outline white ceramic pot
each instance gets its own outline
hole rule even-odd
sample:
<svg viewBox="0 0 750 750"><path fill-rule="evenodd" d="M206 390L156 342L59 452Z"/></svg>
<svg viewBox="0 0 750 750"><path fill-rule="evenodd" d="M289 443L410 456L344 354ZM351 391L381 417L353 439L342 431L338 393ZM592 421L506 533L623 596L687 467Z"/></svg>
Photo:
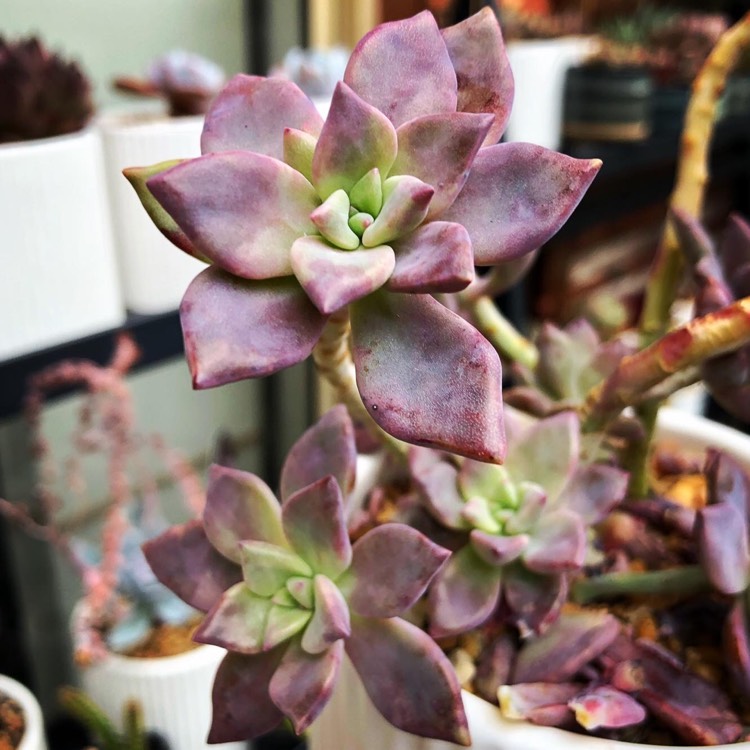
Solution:
<svg viewBox="0 0 750 750"><path fill-rule="evenodd" d="M99 122L104 144L106 170L123 294L126 307L134 312L148 314L165 312L177 308L191 280L205 267L203 263L180 251L155 228L132 188L122 174L124 167L145 166L172 159L200 156L200 136L203 124L203 116L170 118L161 114L139 113L141 114L104 116Z"/></svg>
<svg viewBox="0 0 750 750"><path fill-rule="evenodd" d="M24 685L9 677L0 674L0 693L4 693L17 702L23 710L25 721L25 731L20 744L17 750L47 750L47 746L44 731L44 723L41 709L35 697Z"/></svg>
<svg viewBox="0 0 750 750"><path fill-rule="evenodd" d="M0 145L0 312L0 360L12 357L118 326L124 321L124 310L121 302L99 136L93 129L76 134L27 142Z"/></svg>
<svg viewBox="0 0 750 750"><path fill-rule="evenodd" d="M248 747L244 742L208 746L206 739L211 723L211 692L214 675L226 651L213 646L203 645L188 652L174 656L155 658L136 658L113 655L81 672L82 688L105 712L117 727L122 727L122 709L128 700L137 699L143 708L145 725L163 736L173 750L206 750L210 748L223 748L227 750L238 750Z"/></svg>
<svg viewBox="0 0 750 750"><path fill-rule="evenodd" d="M565 75L568 69L582 61L592 49L592 38L583 36L550 39L510 41L507 45L507 51L515 82L515 92L513 105L506 133L506 140L529 142L551 149L558 149L561 142L563 102Z"/></svg>
<svg viewBox="0 0 750 750"><path fill-rule="evenodd" d="M376 747L391 750L458 750L459 745L416 737L393 728L374 708L351 664L346 659L338 682L331 700L308 733L309 750L371 750ZM526 722L505 720L497 707L465 691L463 697L474 750L660 750L657 746L612 741L575 734L554 728L535 726ZM708 446L718 448L733 455L750 469L750 437L696 415L666 408L659 411L658 438L667 449L677 449L688 455L700 457ZM717 750L750 750L750 742L719 746Z"/></svg>

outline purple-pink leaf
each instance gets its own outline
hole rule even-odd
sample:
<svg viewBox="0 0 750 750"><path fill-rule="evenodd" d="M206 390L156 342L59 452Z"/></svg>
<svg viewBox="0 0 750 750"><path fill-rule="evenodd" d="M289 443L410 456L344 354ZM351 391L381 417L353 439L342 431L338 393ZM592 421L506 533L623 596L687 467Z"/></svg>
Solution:
<svg viewBox="0 0 750 750"><path fill-rule="evenodd" d="M737 689L744 695L750 695L750 632L748 628L748 619L746 603L739 597L732 606L724 625L723 636L723 643L726 665Z"/></svg>
<svg viewBox="0 0 750 750"><path fill-rule="evenodd" d="M566 484L557 501L557 507L565 508L578 514L587 526L601 522L616 507L620 504L626 495L628 483L628 474L616 467L602 464L590 464L577 469L570 481Z"/></svg>
<svg viewBox="0 0 750 750"><path fill-rule="evenodd" d="M722 593L733 595L744 591L750 583L750 547L748 543L748 530L745 518L741 516L736 507L727 502L705 507L697 513L695 530L701 562L711 583Z"/></svg>
<svg viewBox="0 0 750 750"><path fill-rule="evenodd" d="M413 479L431 514L446 527L453 529L464 529L468 526L462 515L464 501L458 490L457 484L458 470L454 465L442 458L441 454L430 449L415 446L409 450L409 466Z"/></svg>
<svg viewBox="0 0 750 750"><path fill-rule="evenodd" d="M215 676L212 695L213 711L212 723L208 739L208 743L221 743L246 740L269 732L281 722L283 715L269 696L269 684L287 647L282 646L269 652L252 656L230 653L224 657Z"/></svg>
<svg viewBox="0 0 750 750"><path fill-rule="evenodd" d="M327 315L371 293L385 284L395 268L394 250L387 246L374 247L353 252L332 248L323 238L314 236L297 239L291 249L292 267L297 278L314 304L322 314Z"/></svg>
<svg viewBox="0 0 750 750"><path fill-rule="evenodd" d="M466 746L470 744L469 730L461 699L460 688L453 668L443 652L428 635L417 627L398 618L379 620L355 617L352 623L352 634L345 644L346 651L361 679L367 693L380 713L397 728L420 736L454 742Z"/></svg>
<svg viewBox="0 0 750 750"><path fill-rule="evenodd" d="M328 411L296 441L288 453L282 468L280 483L282 502L295 492L329 475L335 478L344 495L348 494L354 487L356 460L356 448L353 425L345 405L337 404Z"/></svg>
<svg viewBox="0 0 750 750"><path fill-rule="evenodd" d="M488 619L497 608L501 587L501 574L499 569L490 565L480 557L470 544L453 554L438 574L430 589L429 598L431 616L430 621L430 632L435 637L449 636L465 632L479 625Z"/></svg>
<svg viewBox="0 0 750 750"><path fill-rule="evenodd" d="M470 238L464 227L459 224L437 221L422 225L413 232L395 241L392 245L396 255L395 269L387 283L388 290L396 292L423 293L456 292L465 288L474 278L473 257Z"/></svg>
<svg viewBox="0 0 750 750"><path fill-rule="evenodd" d="M504 132L511 110L514 93L514 82L501 31L495 14L490 7L486 7L460 23L442 30L443 35L458 81L458 98L457 109L461 112L485 112L495 115L494 123L484 140L486 144L495 144Z"/></svg>
<svg viewBox="0 0 750 750"><path fill-rule="evenodd" d="M383 184L383 205L380 212L373 222L365 230L362 236L362 244L366 247L375 247L392 241L416 229L425 218L435 189L418 179L407 174L388 178Z"/></svg>
<svg viewBox="0 0 750 750"><path fill-rule="evenodd" d="M506 567L503 572L503 592L505 602L513 614L513 620L523 632L532 631L538 633L542 632L552 623L556 621L566 600L568 591L568 580L566 574L541 574L533 572L519 561Z"/></svg>
<svg viewBox="0 0 750 750"><path fill-rule="evenodd" d="M313 183L323 200L341 188L348 193L373 167L378 169L382 175L387 175L397 153L397 138L395 128L382 113L355 94L345 83L339 82L334 92L328 117L320 135L312 161Z"/></svg>
<svg viewBox="0 0 750 750"><path fill-rule="evenodd" d="M264 155L240 151L233 151L208 155L184 162L149 179L148 188L201 254L231 274L250 279L264 279L292 275L289 253L293 242L300 236L317 233L309 214L320 204L312 185L297 171L280 161Z"/></svg>
<svg viewBox="0 0 750 750"><path fill-rule="evenodd" d="M502 536L486 533L475 528L470 534L470 542L474 550L481 559L492 566L501 567L518 558L529 545L529 537L524 534L512 536Z"/></svg>
<svg viewBox="0 0 750 750"><path fill-rule="evenodd" d="M501 461L505 453L505 440L502 420L501 367L496 350L469 324L428 295L375 294L352 305L353 356L357 373L357 384L365 405L377 423L390 434L406 441L449 450L478 460Z"/></svg>
<svg viewBox="0 0 750 750"><path fill-rule="evenodd" d="M528 720L533 712L540 708L552 706L567 706L568 702L580 693L583 687L581 683L564 682L560 683L542 682L532 682L510 685L504 685L500 688L498 696L500 708L504 717L513 720Z"/></svg>
<svg viewBox="0 0 750 750"><path fill-rule="evenodd" d="M282 528L280 506L272 491L259 477L247 472L214 464L210 467L206 503L203 514L203 521L206 535L213 546L225 557L239 564L241 560L240 541L262 541L284 547L288 546Z"/></svg>
<svg viewBox="0 0 750 750"><path fill-rule="evenodd" d="M321 573L335 580L350 565L352 552L345 521L342 495L334 476L328 476L298 491L288 498L282 508L282 520L284 531L292 547L317 573Z"/></svg>
<svg viewBox="0 0 750 750"><path fill-rule="evenodd" d="M470 234L476 265L493 265L501 261L512 260L537 249L554 235L571 215L601 167L600 160L579 160L528 143L509 143L486 147L480 150L474 162L467 182L456 200L439 218L463 224Z"/></svg>
<svg viewBox="0 0 750 750"><path fill-rule="evenodd" d="M564 508L544 514L536 525L528 545L523 554L524 564L531 570L538 573L558 573L577 570L583 566L586 548L586 529L582 520L577 514Z"/></svg>
<svg viewBox="0 0 750 750"><path fill-rule="evenodd" d="M283 135L285 127L294 128L317 137L322 127L323 121L310 99L291 81L275 78L269 78L241 74L234 76L214 100L207 114L201 139L202 153L240 150L251 151L281 160L284 152Z"/></svg>
<svg viewBox="0 0 750 750"><path fill-rule="evenodd" d="M518 509L506 522L504 528L504 534L517 534L526 532L535 533L534 529L547 508L547 494L542 488L532 482L521 482L516 486L520 501Z"/></svg>
<svg viewBox="0 0 750 750"><path fill-rule="evenodd" d="M187 359L195 388L209 388L248 378L264 377L302 361L310 355L321 334L327 319L321 315L298 284L292 278L263 281L245 281L214 268L208 268L196 277L190 285L182 301L180 312Z"/></svg>
<svg viewBox="0 0 750 750"><path fill-rule="evenodd" d="M435 192L429 207L428 218L433 218L452 204L466 182L471 165L493 121L492 115L450 113L427 116L408 121L398 128L398 153L389 175L411 175L432 186Z"/></svg>
<svg viewBox="0 0 750 750"><path fill-rule="evenodd" d="M301 645L303 650L310 654L318 654L324 652L337 641L347 638L351 632L349 608L342 594L338 588L330 579L323 575L316 575L314 579L314 612L302 638Z"/></svg>
<svg viewBox="0 0 750 750"><path fill-rule="evenodd" d="M202 523L196 519L182 525L173 527L143 545L143 552L157 579L190 605L204 612L212 608L224 592L241 580L241 571L239 567L217 552L206 536Z"/></svg>
<svg viewBox="0 0 750 750"><path fill-rule="evenodd" d="M627 694L607 685L601 685L582 693L568 702L568 706L575 712L576 719L579 724L589 731L601 728L620 728L641 723L646 717L646 712L643 706Z"/></svg>
<svg viewBox="0 0 750 750"><path fill-rule="evenodd" d="M351 582L346 585L347 599L352 609L356 614L369 617L387 618L398 616L415 604L451 553L434 543L415 529L401 524L387 524L370 530L354 544L350 570Z"/></svg>
<svg viewBox="0 0 750 750"><path fill-rule="evenodd" d="M343 80L366 101L379 109L397 126L417 117L431 114L455 112L457 104L457 89L456 74L434 17L427 10L408 19L382 24L361 39L352 53Z"/></svg>
<svg viewBox="0 0 750 750"><path fill-rule="evenodd" d="M338 642L321 654L309 654L294 641L289 647L280 664L270 681L270 697L279 709L290 718L297 734L304 732L320 713L330 698L337 679L343 654L343 642Z"/></svg>
<svg viewBox="0 0 750 750"><path fill-rule="evenodd" d="M729 454L713 449L708 449L704 471L707 479L708 504L729 504L736 508L746 526L750 520L750 478L742 465Z"/></svg>

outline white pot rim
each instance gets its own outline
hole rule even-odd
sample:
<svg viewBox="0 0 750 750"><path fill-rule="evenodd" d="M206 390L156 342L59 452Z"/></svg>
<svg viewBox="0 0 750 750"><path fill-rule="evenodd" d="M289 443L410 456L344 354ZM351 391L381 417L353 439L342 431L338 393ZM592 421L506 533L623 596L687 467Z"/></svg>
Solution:
<svg viewBox="0 0 750 750"><path fill-rule="evenodd" d="M205 115L171 116L165 112L136 111L118 111L103 114L96 119L96 124L108 138L121 134L131 135L137 132L146 135L156 132L160 133L166 130L173 132L187 131L191 132L203 126Z"/></svg>
<svg viewBox="0 0 750 750"><path fill-rule="evenodd" d="M25 730L18 750L43 750L47 747L44 738L44 722L40 707L35 697L28 688L14 679L4 675L0 675L0 691L8 695L20 705L24 713L25 723Z"/></svg>
<svg viewBox="0 0 750 750"><path fill-rule="evenodd" d="M195 666L214 663L218 660L218 653L226 653L223 649L212 645L202 644L190 650L176 655L153 657L134 657L109 652L103 660L85 668L92 670L101 669L106 670L110 669L115 670L120 674L131 675L137 674L141 675L154 674L165 675L184 672L187 664Z"/></svg>
<svg viewBox="0 0 750 750"><path fill-rule="evenodd" d="M90 122L87 126L75 132L66 134L42 138L15 141L4 143L0 143L0 155L13 153L14 155L19 151L32 149L37 150L44 148L52 149L56 149L69 143L77 141L87 136L95 136L95 128Z"/></svg>

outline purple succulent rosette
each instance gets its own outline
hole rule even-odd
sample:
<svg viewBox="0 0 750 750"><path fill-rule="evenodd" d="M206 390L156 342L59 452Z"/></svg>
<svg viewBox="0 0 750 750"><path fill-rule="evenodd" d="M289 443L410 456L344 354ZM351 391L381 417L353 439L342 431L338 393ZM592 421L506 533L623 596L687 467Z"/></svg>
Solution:
<svg viewBox="0 0 750 750"><path fill-rule="evenodd" d="M445 526L468 535L467 544L453 554L430 589L431 633L438 637L461 633L480 625L494 614L502 600L512 613L514 621L524 629L539 631L555 619L567 593L567 575L583 567L587 545L587 527L602 520L625 496L628 475L614 467L600 464L579 465L580 424L574 412L563 412L531 425L515 427L510 419L513 440L503 467L465 459L460 466L427 449L413 449L410 458L412 473L432 514Z"/></svg>
<svg viewBox="0 0 750 750"><path fill-rule="evenodd" d="M442 33L430 13L379 26L359 42L335 91L325 123L307 97L290 81L241 75L234 77L210 107L202 137L202 157L188 161L125 171L159 229L183 250L211 264L189 287L180 309L187 355L195 386L203 389L239 379L268 375L305 359L315 348L331 316L349 310L357 388L368 411L385 431L405 441L441 448L482 460L501 461L504 454L500 360L491 346L469 323L440 304L432 295L463 290L474 278L474 267L513 261L537 249L565 223L600 168L598 160L578 160L527 143L496 144L507 122L514 86L497 19L488 8Z"/></svg>
<svg viewBox="0 0 750 750"><path fill-rule="evenodd" d="M294 445L282 470L280 504L265 483L253 474L213 465L203 519L173 528L144 546L146 555L158 578L191 605L207 613L194 639L229 649L216 675L213 692L214 715L209 742L244 740L270 731L287 715L300 733L318 716L331 696L344 654L351 660L376 708L395 726L412 733L469 745L469 735L457 680L447 657L426 633L398 616L414 606L450 553L412 528L395 523L371 529L352 546L346 529L344 497L353 487L356 454L352 424L343 405L333 408Z"/></svg>

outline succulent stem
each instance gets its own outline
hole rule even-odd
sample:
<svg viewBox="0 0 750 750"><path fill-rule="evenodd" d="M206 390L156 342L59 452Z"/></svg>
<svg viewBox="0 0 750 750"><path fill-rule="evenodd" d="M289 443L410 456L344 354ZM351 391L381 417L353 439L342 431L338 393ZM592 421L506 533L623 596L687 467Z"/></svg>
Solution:
<svg viewBox="0 0 750 750"><path fill-rule="evenodd" d="M120 750L120 739L115 727L99 706L80 690L70 687L62 687L58 694L60 703L64 709L82 722L100 742L103 750Z"/></svg>
<svg viewBox="0 0 750 750"><path fill-rule="evenodd" d="M124 726L124 750L147 750L146 741L146 731L145 727L142 707L137 700L129 700L126 705L123 712Z"/></svg>
<svg viewBox="0 0 750 750"><path fill-rule="evenodd" d="M701 566L692 565L682 567L653 571L623 572L611 573L588 578L580 578L573 583L571 589L572 600L580 604L586 604L599 600L631 595L667 595L688 596L711 590L711 585Z"/></svg>
<svg viewBox="0 0 750 750"><path fill-rule="evenodd" d="M349 310L345 307L330 316L320 338L313 351L313 358L318 371L332 387L338 400L346 406L354 420L358 421L391 452L400 457L406 456L408 445L382 430L373 419L363 404L356 386L356 375L349 344L350 332Z"/></svg>

